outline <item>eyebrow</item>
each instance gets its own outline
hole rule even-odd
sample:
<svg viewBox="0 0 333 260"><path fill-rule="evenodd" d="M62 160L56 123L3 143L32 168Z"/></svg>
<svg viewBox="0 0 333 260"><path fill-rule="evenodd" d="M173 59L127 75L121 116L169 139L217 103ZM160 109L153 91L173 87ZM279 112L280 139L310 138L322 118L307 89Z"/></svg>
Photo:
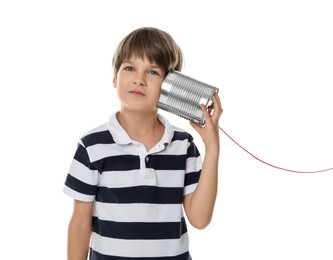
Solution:
<svg viewBox="0 0 333 260"><path fill-rule="evenodd" d="M164 69L160 66L156 64L151 64L151 66L149 66L150 68L155 69L159 69L163 70ZM134 62L130 60L127 59L122 62L125 63L133 64Z"/></svg>

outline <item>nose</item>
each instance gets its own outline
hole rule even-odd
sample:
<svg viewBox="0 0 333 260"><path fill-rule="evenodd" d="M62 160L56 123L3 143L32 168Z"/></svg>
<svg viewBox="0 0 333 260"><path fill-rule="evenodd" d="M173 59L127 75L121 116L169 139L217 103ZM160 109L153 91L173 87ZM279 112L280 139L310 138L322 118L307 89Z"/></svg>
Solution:
<svg viewBox="0 0 333 260"><path fill-rule="evenodd" d="M133 83L136 85L141 86L145 86L146 84L146 75L143 73L137 72L139 73L135 73L135 75L133 79Z"/></svg>

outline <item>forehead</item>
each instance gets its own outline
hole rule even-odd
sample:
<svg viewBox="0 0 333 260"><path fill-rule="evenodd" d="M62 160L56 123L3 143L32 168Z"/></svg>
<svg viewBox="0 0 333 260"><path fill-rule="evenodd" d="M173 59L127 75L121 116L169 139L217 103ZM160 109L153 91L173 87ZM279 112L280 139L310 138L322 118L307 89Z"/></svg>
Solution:
<svg viewBox="0 0 333 260"><path fill-rule="evenodd" d="M149 60L147 56L140 57L140 56L135 55L131 55L131 56L125 59L124 59L123 63L143 64L149 66L161 68L161 66L157 64L154 60Z"/></svg>

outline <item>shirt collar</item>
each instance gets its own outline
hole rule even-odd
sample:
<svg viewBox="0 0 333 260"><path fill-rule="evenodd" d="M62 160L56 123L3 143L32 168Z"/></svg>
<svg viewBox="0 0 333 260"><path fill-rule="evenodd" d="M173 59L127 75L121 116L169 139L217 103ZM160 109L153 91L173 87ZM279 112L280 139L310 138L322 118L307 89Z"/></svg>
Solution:
<svg viewBox="0 0 333 260"><path fill-rule="evenodd" d="M115 142L119 144L123 144L123 145L131 143L132 141L128 134L127 133L123 128L118 121L116 117L116 112L110 116L107 126Z"/></svg>
<svg viewBox="0 0 333 260"><path fill-rule="evenodd" d="M172 125L170 123L166 118L159 114L158 113L158 118L160 122L164 125L165 130L161 140L160 143L164 144L165 147L169 145L171 142L174 135L174 129Z"/></svg>
<svg viewBox="0 0 333 260"><path fill-rule="evenodd" d="M114 112L110 117L107 125L110 132L115 142L119 144L124 145L132 143L133 141L122 126L120 124L118 121L116 116L117 112ZM165 130L161 140L159 143L164 145L164 147L168 146L171 142L174 134L174 128L166 118L159 114L158 113L158 118L160 122L164 125Z"/></svg>

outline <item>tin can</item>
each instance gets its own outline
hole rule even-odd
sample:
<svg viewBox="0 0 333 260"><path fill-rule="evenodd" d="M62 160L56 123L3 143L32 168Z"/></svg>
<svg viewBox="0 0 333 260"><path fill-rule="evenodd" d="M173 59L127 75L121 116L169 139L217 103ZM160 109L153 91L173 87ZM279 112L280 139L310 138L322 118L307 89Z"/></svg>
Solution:
<svg viewBox="0 0 333 260"><path fill-rule="evenodd" d="M183 74L174 70L169 72L162 83L160 97L158 102L157 107L176 115L204 126L205 122L205 119L202 111L199 104L203 104L208 108L212 103L212 98L215 93L219 91L218 88L205 83Z"/></svg>

